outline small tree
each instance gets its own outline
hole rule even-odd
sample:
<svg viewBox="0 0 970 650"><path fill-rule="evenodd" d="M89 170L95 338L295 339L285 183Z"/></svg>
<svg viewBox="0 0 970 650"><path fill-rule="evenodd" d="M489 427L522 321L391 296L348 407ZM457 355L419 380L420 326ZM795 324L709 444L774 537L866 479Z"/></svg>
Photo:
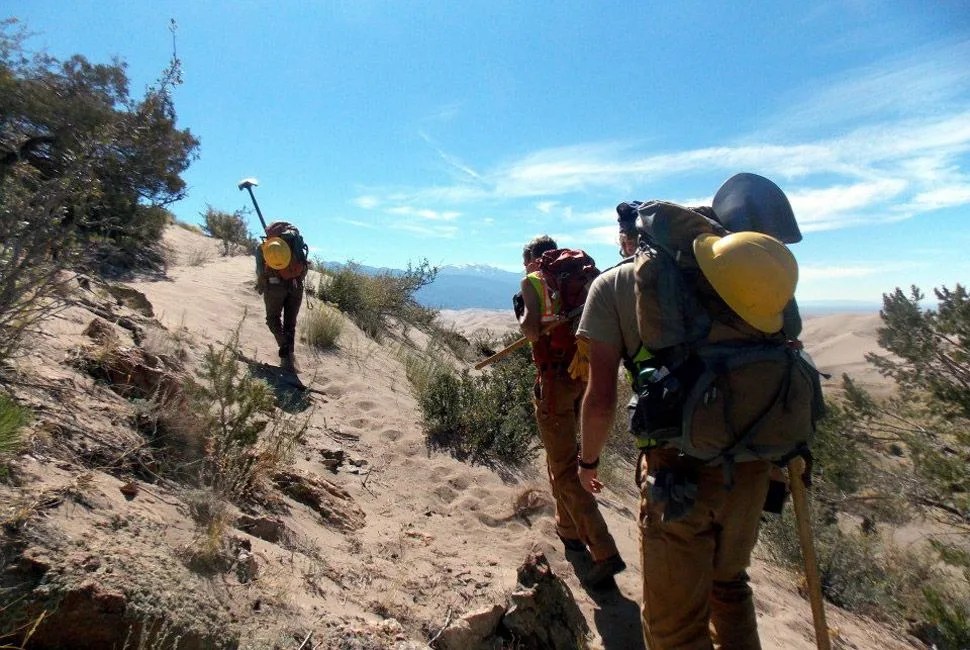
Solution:
<svg viewBox="0 0 970 650"><path fill-rule="evenodd" d="M223 245L223 255L227 256L240 250L251 251L256 244L255 240L246 223L243 210L238 210L232 213L217 210L208 204L205 212L201 214L203 221L202 228L208 235L221 241Z"/></svg>

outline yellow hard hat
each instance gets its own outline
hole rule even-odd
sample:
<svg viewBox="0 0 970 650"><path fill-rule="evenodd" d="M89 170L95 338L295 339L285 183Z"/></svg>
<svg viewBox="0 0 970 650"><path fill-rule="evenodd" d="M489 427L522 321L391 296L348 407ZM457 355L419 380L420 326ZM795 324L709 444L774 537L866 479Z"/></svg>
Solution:
<svg viewBox="0 0 970 650"><path fill-rule="evenodd" d="M797 262L786 246L775 238L759 232L745 231L722 236L710 234L699 235L693 242L693 251L703 274L724 302L747 323L764 333L773 333L782 329L784 308L793 297L798 277Z"/></svg>
<svg viewBox="0 0 970 650"><path fill-rule="evenodd" d="M285 241L279 237L269 237L262 245L263 257L267 265L275 270L281 270L289 266L291 259L291 252L289 247Z"/></svg>

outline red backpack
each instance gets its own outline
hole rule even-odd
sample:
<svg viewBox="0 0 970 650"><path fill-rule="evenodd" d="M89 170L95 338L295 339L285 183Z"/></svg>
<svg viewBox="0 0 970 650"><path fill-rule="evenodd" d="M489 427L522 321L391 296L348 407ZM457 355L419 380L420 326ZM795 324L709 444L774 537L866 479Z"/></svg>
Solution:
<svg viewBox="0 0 970 650"><path fill-rule="evenodd" d="M572 325L564 324L554 329L550 335L552 348L558 350L571 349L575 344L575 329L592 281L599 275L594 259L582 250L574 249L556 249L544 252L539 261L538 272L546 283L557 314L563 319L573 318Z"/></svg>

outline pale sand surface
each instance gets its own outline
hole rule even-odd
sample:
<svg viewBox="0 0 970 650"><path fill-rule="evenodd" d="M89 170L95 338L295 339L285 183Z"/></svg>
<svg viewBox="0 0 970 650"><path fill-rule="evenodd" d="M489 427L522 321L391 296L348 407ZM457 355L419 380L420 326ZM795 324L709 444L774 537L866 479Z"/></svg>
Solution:
<svg viewBox="0 0 970 650"><path fill-rule="evenodd" d="M285 522L308 546L319 549L322 561L253 537L252 545L261 566L259 589L270 590L281 603L260 625L268 630L294 621L309 631L314 621L337 619L379 620L378 611L390 616L443 623L448 615L461 614L504 600L515 584L516 567L533 551L544 551L556 573L566 580L594 633L593 648L639 648L640 577L635 500L628 489L603 492L602 509L629 568L617 577L620 592L601 597L586 592L556 538L551 510L547 504L528 518L514 517L512 503L529 487L549 494L541 458L534 468L510 480L487 468L466 464L426 448L419 409L409 390L395 343L378 344L365 336L347 319L337 350L316 354L300 343L297 352L304 382L327 393L313 398L307 438L296 457L298 466L327 478L344 488L367 516L364 528L348 534L318 525L319 519L305 507L293 503ZM277 361L274 342L264 323L262 300L252 289L252 257L218 257L215 243L173 226L165 237L179 254L165 279L130 283L153 303L156 316L170 331L185 329L194 363L208 345L225 341L237 326L245 354L274 365ZM764 648L811 650L814 646L810 608L796 588L801 578L757 560L751 569ZM847 315L812 319L806 323L805 340L822 370L870 376L861 354L873 348L872 334L878 318ZM844 648L903 648L912 647L891 631L828 605L829 624ZM497 333L515 329L511 311L464 310L442 312L442 319L470 333L485 328ZM337 448L367 463L365 473L331 472L321 464L320 450ZM157 500L137 499L131 503L177 530L192 530L182 514ZM185 266L188 252L211 248L211 260L200 266ZM77 338L85 323L63 320L58 327L65 338ZM312 580L307 572L323 571Z"/></svg>

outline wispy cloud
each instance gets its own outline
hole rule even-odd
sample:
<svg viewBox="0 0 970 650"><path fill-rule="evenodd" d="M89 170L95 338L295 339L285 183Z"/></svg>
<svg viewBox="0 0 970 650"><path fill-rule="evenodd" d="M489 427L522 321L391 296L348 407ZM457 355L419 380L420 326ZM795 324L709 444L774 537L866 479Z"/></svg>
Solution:
<svg viewBox="0 0 970 650"><path fill-rule="evenodd" d="M903 119L966 104L966 95L970 82L970 39L936 42L844 73L836 77L824 78L802 87L796 93L780 98L784 109L774 117L775 128L789 132L799 127L814 131L829 126L867 120Z"/></svg>
<svg viewBox="0 0 970 650"><path fill-rule="evenodd" d="M387 208L386 212L390 214L402 216L416 217L420 219L431 221L454 221L462 214L457 211L440 211L429 209L421 209L408 206L397 206Z"/></svg>
<svg viewBox="0 0 970 650"><path fill-rule="evenodd" d="M458 172L463 176L476 181L481 181L482 177L479 173L463 162L457 157L445 151L434 142L429 135L422 131L418 133L422 139L435 151L439 158L447 164L449 168Z"/></svg>
<svg viewBox="0 0 970 650"><path fill-rule="evenodd" d="M554 216L565 222L586 228L585 234L601 242L612 241L612 218L611 206L598 209L603 197L680 199L674 196L635 196L644 188L696 186L699 178L724 178L740 170L754 171L774 179L786 190L804 232L838 229L870 223L902 220L934 210L970 205L970 174L967 163L970 152L970 70L970 40L931 44L919 50L804 87L772 121L774 127L706 147L678 150L650 148L642 142L591 142L537 150L493 166L468 164L447 153L423 132L422 137L445 163L452 181L409 188L373 188L354 202L362 207L375 207L377 195L394 206L430 206L408 214L412 217L447 221L470 209ZM689 204L707 203L711 197L698 199L699 189L687 189L694 198L678 197Z"/></svg>

